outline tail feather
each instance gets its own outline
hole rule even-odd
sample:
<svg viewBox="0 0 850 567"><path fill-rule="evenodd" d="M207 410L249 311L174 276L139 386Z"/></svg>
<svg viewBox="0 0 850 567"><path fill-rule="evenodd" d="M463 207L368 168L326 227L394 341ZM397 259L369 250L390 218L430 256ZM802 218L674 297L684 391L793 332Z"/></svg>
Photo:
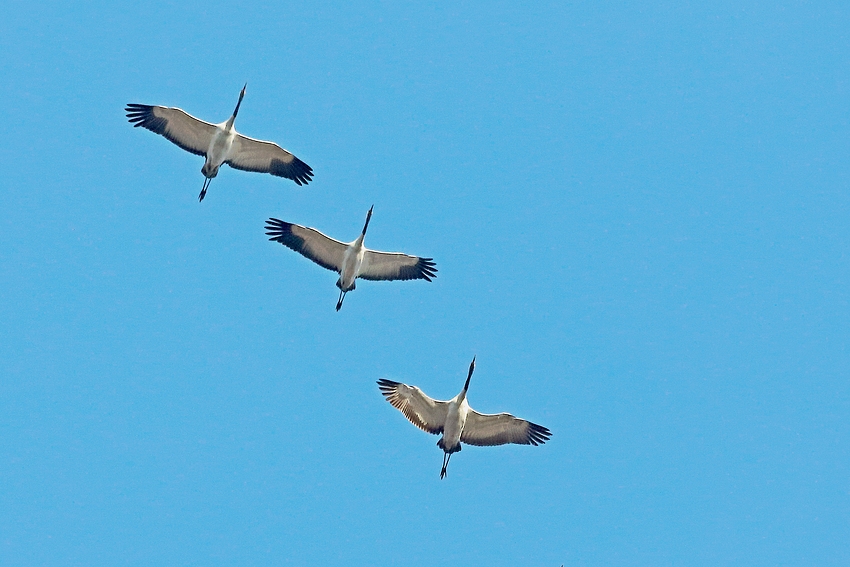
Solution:
<svg viewBox="0 0 850 567"><path fill-rule="evenodd" d="M437 442L438 447L448 454L452 454L456 452L460 452L462 448L461 444L459 442L455 447L447 448L442 436Z"/></svg>

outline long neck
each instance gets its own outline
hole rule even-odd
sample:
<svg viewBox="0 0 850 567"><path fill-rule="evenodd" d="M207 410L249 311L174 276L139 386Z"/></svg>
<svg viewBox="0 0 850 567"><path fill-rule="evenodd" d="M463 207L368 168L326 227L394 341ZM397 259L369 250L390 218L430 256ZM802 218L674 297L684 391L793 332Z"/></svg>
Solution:
<svg viewBox="0 0 850 567"><path fill-rule="evenodd" d="M368 227L372 214L373 209L373 205L368 212L367 216L361 235L361 241L363 236L364 238Z"/></svg>
<svg viewBox="0 0 850 567"><path fill-rule="evenodd" d="M467 393L471 377L473 373L475 365L475 358L474 358L470 365L467 378L463 389L461 399L465 398Z"/></svg>
<svg viewBox="0 0 850 567"><path fill-rule="evenodd" d="M240 107L242 101L244 97L247 85L246 84L240 93L238 101L234 111L232 115L227 122L226 127L228 131L232 128Z"/></svg>

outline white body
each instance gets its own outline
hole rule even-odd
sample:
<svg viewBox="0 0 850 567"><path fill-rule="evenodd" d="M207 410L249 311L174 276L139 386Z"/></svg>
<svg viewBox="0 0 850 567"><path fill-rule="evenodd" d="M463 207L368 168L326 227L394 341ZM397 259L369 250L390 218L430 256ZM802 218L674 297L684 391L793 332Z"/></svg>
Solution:
<svg viewBox="0 0 850 567"><path fill-rule="evenodd" d="M355 280L360 274L363 266L366 249L363 244L365 235L361 234L356 240L348 244L343 257L339 281L339 286L342 291L348 291L354 287Z"/></svg>
<svg viewBox="0 0 850 567"><path fill-rule="evenodd" d="M232 152L234 140L237 134L232 127L232 119L223 123L215 125L216 130L211 139L206 154L206 160L202 170L205 177L212 178L216 176L220 167L228 160Z"/></svg>
<svg viewBox="0 0 850 567"><path fill-rule="evenodd" d="M462 392L448 402L447 414L443 430L442 442L444 450L448 452L454 452L454 450L459 450L461 437L466 423L470 407L466 399L466 392Z"/></svg>

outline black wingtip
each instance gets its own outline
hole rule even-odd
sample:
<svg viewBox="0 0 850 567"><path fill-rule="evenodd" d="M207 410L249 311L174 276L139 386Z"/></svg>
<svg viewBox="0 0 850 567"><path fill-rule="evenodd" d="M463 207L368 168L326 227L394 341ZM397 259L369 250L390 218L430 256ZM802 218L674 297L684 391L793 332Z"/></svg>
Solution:
<svg viewBox="0 0 850 567"><path fill-rule="evenodd" d="M312 179L313 175L313 169L307 164L294 155L294 159L288 163L278 159L273 159L270 164L270 168L269 172L273 175L290 179L300 186L307 185Z"/></svg>
<svg viewBox="0 0 850 567"><path fill-rule="evenodd" d="M126 105L125 111L129 122L134 124L135 127L143 127L158 134L165 135L167 122L164 118L158 117L153 113L154 106L132 103ZM198 153L193 149L183 148L194 153Z"/></svg>
<svg viewBox="0 0 850 567"><path fill-rule="evenodd" d="M391 391L401 383L383 378L376 381L376 382L381 390Z"/></svg>
<svg viewBox="0 0 850 567"><path fill-rule="evenodd" d="M276 218L269 218L266 222L265 229L270 241L277 241L283 243L281 239L284 239L292 235L292 224Z"/></svg>
<svg viewBox="0 0 850 567"><path fill-rule="evenodd" d="M437 270L434 262L432 258L420 258L416 266L416 267L419 272L421 279L431 282L436 276Z"/></svg>
<svg viewBox="0 0 850 567"><path fill-rule="evenodd" d="M128 103L124 109L129 122L134 124L134 127L145 126L146 122L155 118L153 115L151 106L134 103Z"/></svg>
<svg viewBox="0 0 850 567"><path fill-rule="evenodd" d="M547 428L533 423L529 423L528 440L529 444L536 446L546 443L550 439L552 435L551 431Z"/></svg>

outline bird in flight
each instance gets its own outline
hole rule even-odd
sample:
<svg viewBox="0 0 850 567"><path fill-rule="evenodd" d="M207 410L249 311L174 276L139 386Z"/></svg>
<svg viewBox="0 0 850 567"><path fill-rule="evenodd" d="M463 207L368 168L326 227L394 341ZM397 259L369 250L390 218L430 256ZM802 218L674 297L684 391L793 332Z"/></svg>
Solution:
<svg viewBox="0 0 850 567"><path fill-rule="evenodd" d="M291 153L272 142L253 139L237 133L233 127L240 106L246 91L247 83L241 91L234 112L226 122L213 124L200 120L177 108L129 103L125 109L129 121L136 127L142 127L161 135L188 152L205 157L205 162L201 170L205 178L199 201L203 200L212 179L216 177L222 164L226 164L236 169L265 173L290 179L300 186L311 181L313 174L312 168Z"/></svg>
<svg viewBox="0 0 850 567"><path fill-rule="evenodd" d="M467 402L467 391L475 366L475 358L473 358L463 390L451 400L441 401L430 398L418 387L383 379L377 381L379 389L389 403L404 414L411 423L430 434L443 434L436 444L445 452L440 477L444 478L452 454L461 450L461 443L482 446L491 446L511 443L537 446L549 440L552 434L547 428L516 417L508 413L492 414L482 414L472 409Z"/></svg>
<svg viewBox="0 0 850 567"><path fill-rule="evenodd" d="M336 308L339 312L347 292L355 289L355 280L359 278L370 280L402 280L423 279L429 281L436 277L437 270L432 258L425 258L399 253L380 252L368 249L362 244L373 212L372 206L368 211L365 224L361 233L355 240L347 244L329 237L315 229L285 222L275 218L267 219L265 228L270 240L278 242L297 252L321 266L340 274L335 286L341 290Z"/></svg>

